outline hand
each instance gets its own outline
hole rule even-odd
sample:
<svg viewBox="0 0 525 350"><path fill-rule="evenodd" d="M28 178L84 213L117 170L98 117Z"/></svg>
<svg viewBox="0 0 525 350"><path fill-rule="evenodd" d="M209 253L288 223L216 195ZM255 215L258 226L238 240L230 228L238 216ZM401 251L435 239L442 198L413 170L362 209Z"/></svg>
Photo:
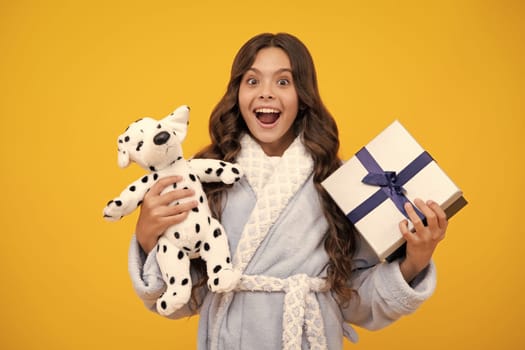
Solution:
<svg viewBox="0 0 525 350"><path fill-rule="evenodd" d="M448 223L445 212L438 204L432 201L423 202L421 199L415 199L414 202L416 206L426 218L427 222L427 226L425 226L410 203L405 203L405 209L414 227L415 232L410 232L408 228L408 220L403 220L399 225L401 232L407 243L406 257L400 264L401 271L406 281L409 282L429 264L434 251L440 241L444 239Z"/></svg>
<svg viewBox="0 0 525 350"><path fill-rule="evenodd" d="M145 252L148 253L155 247L158 239L167 228L175 224L182 222L188 215L188 211L197 206L198 204L196 200L184 202L176 205L169 205L172 203L181 199L194 195L193 189L176 189L167 193L161 194L164 189L182 180L181 176L171 176L160 179L156 182L145 195L142 203L138 220L136 226L135 234L138 242Z"/></svg>

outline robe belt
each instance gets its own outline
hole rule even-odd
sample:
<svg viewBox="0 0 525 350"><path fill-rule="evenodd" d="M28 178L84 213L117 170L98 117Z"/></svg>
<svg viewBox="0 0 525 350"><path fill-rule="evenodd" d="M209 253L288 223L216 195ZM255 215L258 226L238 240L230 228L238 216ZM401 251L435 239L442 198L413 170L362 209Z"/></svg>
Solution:
<svg viewBox="0 0 525 350"><path fill-rule="evenodd" d="M294 350L301 349L302 343L303 327L311 349L327 350L327 343L324 329L324 325L318 301L315 294L317 292L325 292L330 289L325 279L307 276L306 274L297 274L284 279L274 277L258 275L242 275L240 282L235 290L240 291L263 292L285 292L284 303L283 323L282 348L286 350Z"/></svg>

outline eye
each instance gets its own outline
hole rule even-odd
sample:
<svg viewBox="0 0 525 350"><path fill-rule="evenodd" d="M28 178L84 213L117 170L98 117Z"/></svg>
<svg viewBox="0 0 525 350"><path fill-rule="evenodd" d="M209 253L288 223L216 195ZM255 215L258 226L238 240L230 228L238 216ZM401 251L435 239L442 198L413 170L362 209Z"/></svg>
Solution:
<svg viewBox="0 0 525 350"><path fill-rule="evenodd" d="M247 84L250 85L256 85L258 83L257 79L253 78L248 78L246 81Z"/></svg>
<svg viewBox="0 0 525 350"><path fill-rule="evenodd" d="M290 80L285 78L281 79L280 78L277 82L277 84L281 86L285 86L290 84Z"/></svg>

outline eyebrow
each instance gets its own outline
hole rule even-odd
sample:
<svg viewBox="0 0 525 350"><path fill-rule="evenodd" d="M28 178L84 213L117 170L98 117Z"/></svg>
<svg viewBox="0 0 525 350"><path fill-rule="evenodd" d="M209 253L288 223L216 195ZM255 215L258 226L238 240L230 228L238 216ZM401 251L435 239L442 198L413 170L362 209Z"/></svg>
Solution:
<svg viewBox="0 0 525 350"><path fill-rule="evenodd" d="M293 74L292 69L288 68L280 68L273 74L280 74L284 72L290 72L288 73ZM255 73L262 74L262 72L258 69L254 67L250 67L247 71L254 71Z"/></svg>

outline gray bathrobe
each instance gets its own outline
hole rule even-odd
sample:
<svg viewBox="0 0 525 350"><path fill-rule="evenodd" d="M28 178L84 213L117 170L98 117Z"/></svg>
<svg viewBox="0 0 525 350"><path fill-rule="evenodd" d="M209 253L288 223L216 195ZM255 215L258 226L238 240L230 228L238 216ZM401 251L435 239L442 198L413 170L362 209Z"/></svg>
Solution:
<svg viewBox="0 0 525 350"><path fill-rule="evenodd" d="M312 161L298 137L280 158L268 158L259 146L247 134L241 139L242 150L237 160L246 176L229 190L222 218L222 223L228 235L234 267L243 273L242 285L234 293L216 294L202 289L203 304L199 311L198 348L227 350L242 349L341 349L343 336L356 343L357 335L350 323L372 330L384 327L399 318L416 310L434 291L436 280L435 265L431 264L410 284L405 283L399 268L399 261L381 264L362 240L354 260L354 273L350 284L358 293L344 309L337 303L333 293L318 284L319 278L325 277L328 257L323 244L323 236L327 229L327 223L322 213L320 201L312 180ZM155 301L165 288L153 251L147 257L133 237L130 248L129 269L134 288L147 307L155 312ZM175 319L192 315L191 309L184 307L169 317Z"/></svg>

